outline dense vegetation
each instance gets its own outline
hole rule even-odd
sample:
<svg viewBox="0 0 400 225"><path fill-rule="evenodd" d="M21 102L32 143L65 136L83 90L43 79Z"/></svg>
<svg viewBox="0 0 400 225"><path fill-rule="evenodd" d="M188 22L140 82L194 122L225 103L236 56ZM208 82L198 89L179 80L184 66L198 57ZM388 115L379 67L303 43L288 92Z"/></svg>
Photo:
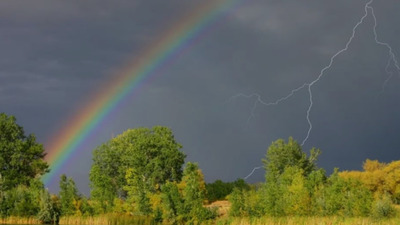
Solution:
<svg viewBox="0 0 400 225"><path fill-rule="evenodd" d="M269 147L266 157L263 161L266 172L266 182L259 188L255 190L245 191L236 190L232 193L230 198L232 205L230 212L232 216L241 216L260 217L266 215L274 217L287 216L338 216L351 217L370 216L376 205L380 204L380 198L374 199L372 194L360 181L353 179L347 179L340 177L337 169L331 176L327 177L325 171L317 167L315 162L320 151L312 148L309 158L302 150L301 147L297 142L290 138L287 143L283 140L278 140Z"/></svg>
<svg viewBox="0 0 400 225"><path fill-rule="evenodd" d="M88 198L80 194L72 178L62 175L59 182L60 188L58 195L50 194L45 188L39 177L48 171L48 165L44 160L45 154L42 144L36 143L34 135L25 136L23 128L17 125L14 117L1 113L0 118L0 218L21 217L33 217L44 223L57 223L62 218L98 218L105 215L109 220L131 218L167 224L198 224L206 221L217 220L221 223L243 223L243 218L258 222L290 217L316 217L353 218L358 217L378 219L396 217L396 204L400 204L400 160L388 164L370 160L364 162L364 171L335 171L329 176L316 163L321 150L313 149L307 155L297 142L290 137L287 142L281 138L270 145L263 160L265 171L265 182L255 185L249 185L242 178L230 183L219 180L206 184L202 172L196 163L187 162L184 167L185 154L180 151L182 147L175 139L171 130L165 127L141 128L129 130L96 148L93 152L93 164L89 173L92 197ZM230 204L229 217L219 218L218 209L208 206L212 201L229 200ZM89 223L93 223L93 219L81 219Z"/></svg>

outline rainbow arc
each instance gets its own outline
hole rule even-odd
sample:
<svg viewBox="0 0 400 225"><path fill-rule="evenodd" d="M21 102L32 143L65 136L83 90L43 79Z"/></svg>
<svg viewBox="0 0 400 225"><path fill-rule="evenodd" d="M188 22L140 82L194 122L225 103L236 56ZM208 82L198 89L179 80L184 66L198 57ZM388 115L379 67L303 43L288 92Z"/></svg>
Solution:
<svg viewBox="0 0 400 225"><path fill-rule="evenodd" d="M44 182L47 186L53 181L56 174L66 163L72 154L79 151L80 147L95 129L98 128L111 112L118 107L125 98L132 95L139 88L141 84L158 74L162 74L162 70L178 56L180 52L189 47L195 39L199 37L213 24L230 10L235 8L240 2L239 0L208 0L199 7L182 18L162 35L161 34L159 39L143 50L139 56L134 58L129 65L124 68L121 72L112 75L108 82L102 87L93 93L88 104L69 118L65 126L51 138L46 145L47 153L46 160L49 162L51 171L42 178Z"/></svg>

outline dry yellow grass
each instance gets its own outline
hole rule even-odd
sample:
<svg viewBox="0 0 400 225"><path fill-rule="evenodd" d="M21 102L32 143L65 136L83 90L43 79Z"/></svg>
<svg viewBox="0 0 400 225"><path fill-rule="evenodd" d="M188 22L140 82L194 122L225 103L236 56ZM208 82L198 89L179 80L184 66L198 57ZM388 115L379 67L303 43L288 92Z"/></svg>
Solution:
<svg viewBox="0 0 400 225"><path fill-rule="evenodd" d="M83 217L75 216L65 217L61 217L59 223L61 225L99 225L130 224L150 224L152 220L150 217L144 217L134 216L115 214L105 214L107 215L102 215L91 217Z"/></svg>
<svg viewBox="0 0 400 225"><path fill-rule="evenodd" d="M400 225L400 218L396 218L385 220L380 220L380 221L369 218L353 218L331 217L293 217L271 218L264 217L254 219L246 218L224 219L217 220L216 224L220 224L221 225L225 224L236 225Z"/></svg>
<svg viewBox="0 0 400 225"><path fill-rule="evenodd" d="M369 218L353 218L331 217L291 217L271 218L267 217L259 218L230 218L224 215L215 221L206 223L208 224L225 225L300 225L400 225L400 218L395 218L384 220L376 220ZM150 224L151 220L148 218L139 218L130 216L118 215L120 216L112 215L103 215L105 216L87 217L62 217L59 224L62 225L103 225L126 224ZM32 218L9 217L0 219L0 224L42 224L36 218ZM215 206L228 207L224 201L213 204Z"/></svg>
<svg viewBox="0 0 400 225"><path fill-rule="evenodd" d="M20 217L8 217L6 218L0 218L0 224L41 224L41 222L35 218L30 217L26 218Z"/></svg>
<svg viewBox="0 0 400 225"><path fill-rule="evenodd" d="M229 211L231 204L229 201L216 201L206 206L208 208L216 208L218 209L218 213L219 217L224 217L228 216Z"/></svg>

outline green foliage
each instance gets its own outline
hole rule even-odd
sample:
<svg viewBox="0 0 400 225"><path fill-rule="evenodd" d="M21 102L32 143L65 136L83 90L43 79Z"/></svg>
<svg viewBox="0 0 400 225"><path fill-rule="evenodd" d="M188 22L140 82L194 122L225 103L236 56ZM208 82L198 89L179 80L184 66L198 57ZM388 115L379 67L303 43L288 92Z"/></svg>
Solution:
<svg viewBox="0 0 400 225"><path fill-rule="evenodd" d="M199 224L204 221L212 219L217 216L217 210L203 207L206 191L203 175L197 164L188 162L183 173L182 181L178 184L175 182L168 182L161 187L161 201L163 212L162 216L165 221L173 224L177 223L194 224Z"/></svg>
<svg viewBox="0 0 400 225"><path fill-rule="evenodd" d="M290 137L287 143L282 139L279 139L271 144L267 151L266 157L263 161L267 176L267 180L274 178L271 176L278 176L283 173L286 167L297 167L303 170L306 176L317 168L315 162L320 153L320 150L314 148L310 150L310 155L309 157L303 152L301 146L294 139Z"/></svg>
<svg viewBox="0 0 400 225"><path fill-rule="evenodd" d="M95 213L94 209L90 204L87 198L83 196L80 196L79 205L78 210L79 208L80 215L87 216L91 216L95 215Z"/></svg>
<svg viewBox="0 0 400 225"><path fill-rule="evenodd" d="M301 147L293 138L289 138L287 143L282 139L273 142L267 151L266 157L263 161L266 172L266 185L262 188L263 196L263 202L265 213L271 216L298 215L310 215L313 201L312 198L313 194L312 192L320 186L323 181L325 176L322 172L317 173L317 167L315 163L320 152L319 150L313 148L310 152L309 158L303 151Z"/></svg>
<svg viewBox="0 0 400 225"><path fill-rule="evenodd" d="M311 198L308 190L306 186L307 181L303 170L296 167L287 167L281 177L281 186L284 191L282 197L282 204L284 208L285 215L293 216L294 215L305 216L310 214Z"/></svg>
<svg viewBox="0 0 400 225"><path fill-rule="evenodd" d="M105 213L104 208L104 204L101 203L105 203L103 201L95 200L91 200L89 201L88 202L88 203L90 206L93 213L93 215L98 215L103 214ZM113 208L110 210L114 210L114 206Z"/></svg>
<svg viewBox="0 0 400 225"><path fill-rule="evenodd" d="M198 167L198 165L190 162L188 162L185 168L183 175L182 181L185 185L183 191L184 209L184 213L186 217L190 220L202 219L204 218L199 218L201 212L203 208L203 202L205 199L205 185L203 176L201 172Z"/></svg>
<svg viewBox="0 0 400 225"><path fill-rule="evenodd" d="M61 206L61 212L63 216L67 216L76 214L77 210L76 206L73 204L80 200L80 195L79 197L78 191L72 178L67 178L65 174L62 174L60 178L60 184L59 182L60 189L59 193Z"/></svg>
<svg viewBox="0 0 400 225"><path fill-rule="evenodd" d="M168 181L180 181L182 174L182 166L184 162L185 155L178 150L183 146L176 142L171 130L165 127L157 126L151 129L145 128L132 129L125 132L94 150L93 155L93 164L90 173L90 178L92 190L91 192L92 198L100 202L104 211L108 211L112 208L113 200L116 197L124 199L128 197L128 192L134 194L136 190L141 190L141 192L132 197L144 203L146 199L147 192L153 193L160 190L161 185ZM147 211L145 204L141 211Z"/></svg>
<svg viewBox="0 0 400 225"><path fill-rule="evenodd" d="M244 195L245 201L245 207L246 215L250 217L260 217L264 215L265 215L265 211L264 206L262 200L261 192L254 190L247 190L249 191L241 190L246 194Z"/></svg>
<svg viewBox="0 0 400 225"><path fill-rule="evenodd" d="M230 183L219 180L209 184L205 184L203 175L197 164L189 162L182 172L185 155L180 151L181 145L175 141L172 131L166 127L141 128L127 131L95 149L93 153L93 163L90 174L92 200L89 200L79 194L73 180L62 175L60 179L60 196L51 196L37 177L48 171L48 166L43 160L45 154L42 145L36 143L33 135L26 137L21 127L15 123L15 118L1 113L0 118L0 217L14 216L23 217L35 216L44 223L57 223L60 216L89 216L111 212L117 215L127 214L142 218L151 218L152 222L178 224L201 224L217 217L217 209L204 207L205 203L228 198L231 203L229 215L233 217L246 217L256 220L265 216L271 217L337 216L344 217L362 217L371 216L377 219L395 217L396 211L392 201L400 202L400 160L389 164L368 160L364 164L365 172L343 172L339 174L338 169L327 179L324 169L317 169L316 161L320 151L314 148L310 152L309 156L303 152L301 146L291 138L286 142L280 139L271 144L263 161L266 172L266 182L259 188L251 188L242 178Z"/></svg>
<svg viewBox="0 0 400 225"><path fill-rule="evenodd" d="M56 201L57 200L53 200L47 190L43 190L41 194L40 203L40 210L37 215L37 217L42 223L47 224L58 224L59 219L60 215L60 210Z"/></svg>
<svg viewBox="0 0 400 225"><path fill-rule="evenodd" d="M113 199L117 198L117 187L121 186L115 182L115 177L112 177L113 169L107 169L109 173L105 173L105 169L100 169L101 167L99 165L93 164L90 171L90 175L91 197L95 200L94 207L95 214L99 214L111 211L113 204L112 205ZM107 162L112 165L112 162Z"/></svg>
<svg viewBox="0 0 400 225"><path fill-rule="evenodd" d="M328 178L327 183L323 191L324 195L322 204L323 211L325 215L357 216L369 216L373 199L372 194L369 190L358 181L353 179L344 179L339 176L336 169L335 172Z"/></svg>
<svg viewBox="0 0 400 225"><path fill-rule="evenodd" d="M219 200L225 200L228 195L231 194L234 188L237 188L241 190L248 190L250 189L250 185L246 183L243 179L237 179L236 181L232 182L224 182L220 180L216 180L215 182L206 184L207 198L209 202L213 202Z"/></svg>
<svg viewBox="0 0 400 225"><path fill-rule="evenodd" d="M249 190L234 188L234 189L231 195L229 195L229 200L231 203L231 207L229 213L230 216L237 217L260 217L265 215L265 210L262 199L262 193L264 192L253 190Z"/></svg>
<svg viewBox="0 0 400 225"><path fill-rule="evenodd" d="M232 185L229 184L231 183L226 183L220 180L216 180L215 182L206 184L207 195L207 199L211 202L218 201L216 200L221 200L225 199L227 195L229 195L232 191Z"/></svg>
<svg viewBox="0 0 400 225"><path fill-rule="evenodd" d="M168 182L164 185L163 185L161 190L162 206L164 211L163 215L163 219L171 223L175 223L178 222L183 221L184 208L183 207L183 198L180 192L179 191L177 184L173 182Z"/></svg>
<svg viewBox="0 0 400 225"><path fill-rule="evenodd" d="M309 157L301 150L301 146L291 138L286 144L282 139L275 142L269 147L264 163L266 170L266 182L264 186L256 191L243 191L235 190L231 195L229 200L232 204L230 214L232 216L259 217L266 215L274 217L288 216L333 215L337 215L350 217L367 216L370 214L373 199L372 194L362 183L354 179L344 179L338 176L337 170L327 179L325 175L325 171L316 167L315 161L320 151L313 149Z"/></svg>
<svg viewBox="0 0 400 225"><path fill-rule="evenodd" d="M394 207L390 197L388 194L385 194L378 199L374 201L372 209L372 216L377 219L390 218L395 216L396 215L396 211Z"/></svg>
<svg viewBox="0 0 400 225"><path fill-rule="evenodd" d="M32 198L34 197L32 191L31 193L27 186L22 186L22 185L15 188L10 191L11 196L10 200L12 201L14 205L10 214L15 216L24 217L36 215L39 209L38 206L36 199Z"/></svg>
<svg viewBox="0 0 400 225"><path fill-rule="evenodd" d="M30 180L38 176L48 172L48 164L43 159L45 155L43 146L37 143L34 135L33 134L25 136L23 128L17 124L15 117L0 113L0 179L1 181L0 190L9 190L19 185L29 185Z"/></svg>
<svg viewBox="0 0 400 225"><path fill-rule="evenodd" d="M307 178L306 186L310 195L311 201L310 211L310 215L324 215L322 206L324 205L323 200L324 202L324 196L323 189L325 188L326 182L327 179L325 170L321 169L319 169L310 173Z"/></svg>
<svg viewBox="0 0 400 225"><path fill-rule="evenodd" d="M371 160L367 159L364 163L363 167L365 171L342 171L339 175L344 178L352 178L357 180L364 184L369 190L373 192L375 197L378 198L383 195L389 195L396 204L400 204L400 161L394 161L390 163L382 163L376 160Z"/></svg>
<svg viewBox="0 0 400 225"><path fill-rule="evenodd" d="M42 183L36 179L32 179L30 182L30 186L20 185L14 188L0 193L0 217L14 216L25 217L34 216L38 213L39 209L39 205L41 193L44 189Z"/></svg>
<svg viewBox="0 0 400 225"><path fill-rule="evenodd" d="M239 188L234 188L233 192L230 194L229 199L231 205L229 213L229 215L235 217L244 216L245 212L245 199L243 191L238 189Z"/></svg>
<svg viewBox="0 0 400 225"><path fill-rule="evenodd" d="M149 215L152 211L150 203L150 200L148 196L150 193L150 189L147 183L142 179L141 174L138 174L136 170L131 168L132 169L128 169L126 175L127 185L125 186L125 190L127 190L129 198L128 200L134 204L136 205L137 213L140 215Z"/></svg>
<svg viewBox="0 0 400 225"><path fill-rule="evenodd" d="M305 175L303 169L296 166L289 166L284 169L283 173L278 176L272 176L266 175L270 178L262 190L264 194L263 199L266 213L271 216L284 216L288 215L293 216L293 215L302 216L309 215L310 213L312 203L310 190L309 189L310 183L308 179Z"/></svg>

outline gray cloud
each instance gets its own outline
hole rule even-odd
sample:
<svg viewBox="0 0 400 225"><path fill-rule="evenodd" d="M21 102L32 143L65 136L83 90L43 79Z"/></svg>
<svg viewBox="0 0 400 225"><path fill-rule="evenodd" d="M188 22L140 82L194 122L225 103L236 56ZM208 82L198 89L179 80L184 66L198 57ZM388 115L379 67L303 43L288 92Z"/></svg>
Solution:
<svg viewBox="0 0 400 225"><path fill-rule="evenodd" d="M181 56L160 72L150 81L143 83L140 91L127 98L90 137L62 171L75 178L80 189L87 193L92 148L127 129L142 126L165 125L172 128L178 141L182 143L189 160L198 161L208 181L217 179L230 180L246 176L254 166L259 166L269 144L276 139L292 136L301 142L309 128L305 117L308 104L308 94L304 89L278 106L258 107L247 124L255 99L241 98L229 99L237 93L258 93L266 101L272 101L286 95L294 88L315 79L334 53L344 47L353 27L363 14L365 1L268 1L255 0L245 2L226 17L222 18ZM180 21L181 16L199 7L202 1L127 1L0 1L0 111L15 115L26 131L35 133L43 143L65 124L67 118L83 105L90 94L115 74L122 67L137 57L173 24ZM389 161L398 159L400 112L398 103L400 79L396 74L381 94L382 85L387 76L385 68L388 57L386 49L373 43L372 21L369 17L358 30L355 38L348 51L336 59L333 66L313 89L315 105L310 113L314 128L305 149L315 146L322 149L320 165L330 171L335 166L345 169L359 169L363 160L370 158ZM381 40L390 43L396 52L400 52L398 13L400 5L395 2L377 2L373 4L379 23L378 30ZM263 171L258 171L248 181L263 181ZM57 190L57 182L49 188Z"/></svg>

